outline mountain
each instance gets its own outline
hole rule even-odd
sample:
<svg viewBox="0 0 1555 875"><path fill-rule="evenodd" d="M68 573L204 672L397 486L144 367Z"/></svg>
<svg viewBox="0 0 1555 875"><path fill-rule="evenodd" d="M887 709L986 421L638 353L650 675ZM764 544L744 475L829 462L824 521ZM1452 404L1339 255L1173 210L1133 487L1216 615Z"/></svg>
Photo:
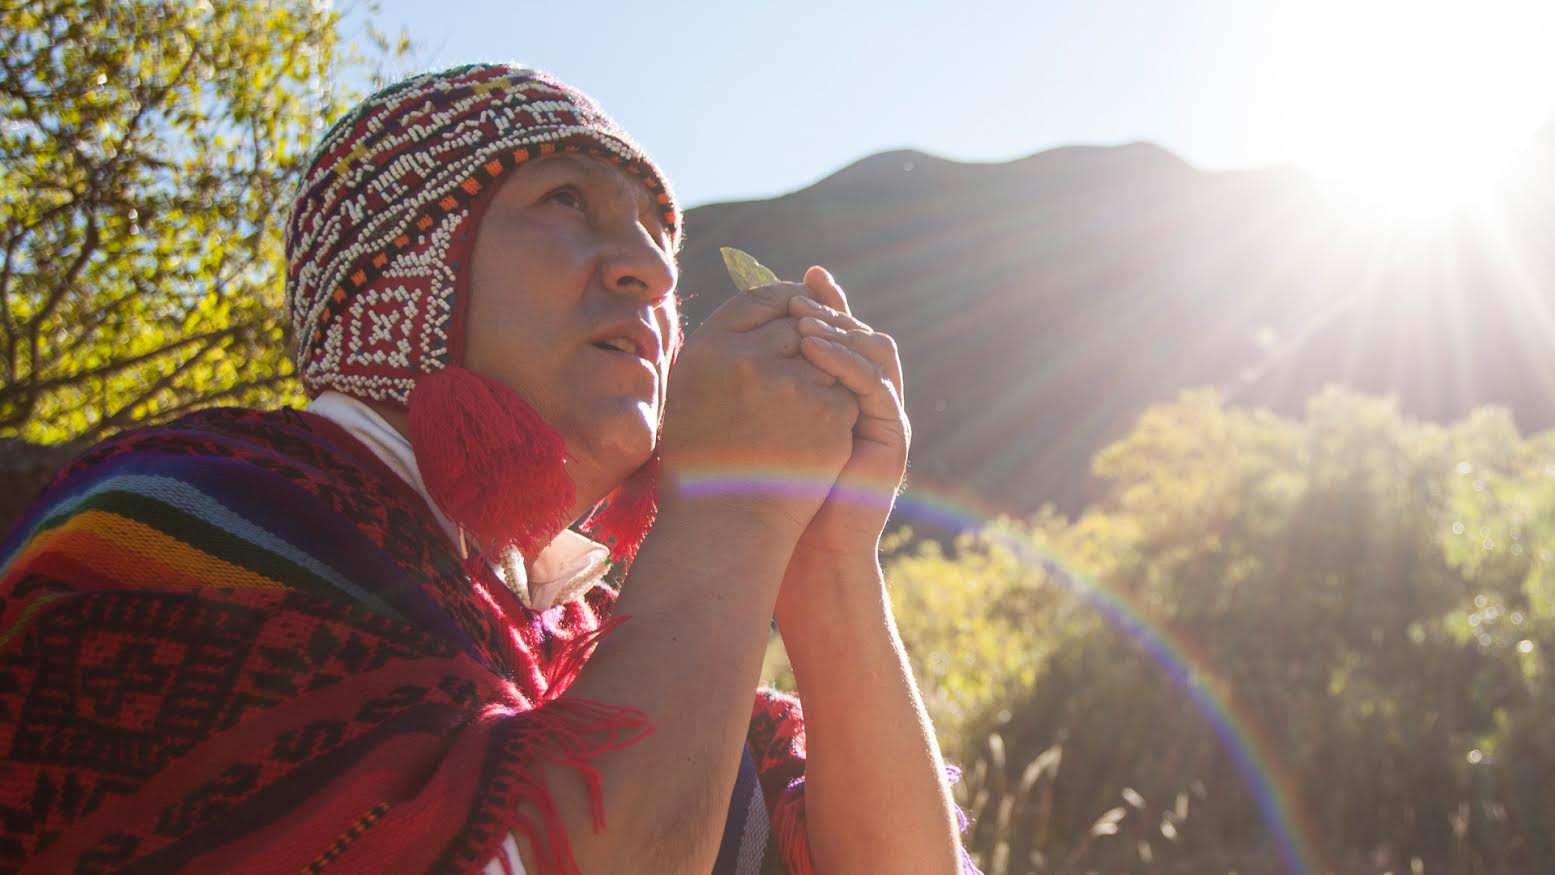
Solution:
<svg viewBox="0 0 1555 875"><path fill-rule="evenodd" d="M690 323L696 324L733 292L717 250L727 244L749 251L785 278L798 278L809 264L824 264L840 279L858 316L897 337L906 374L908 411L915 428L911 486L929 495L956 495L1009 512L1027 513L1048 502L1073 512L1088 499L1088 461L1097 449L1126 432L1143 408L1192 387L1217 386L1232 400L1295 415L1310 395L1331 382L1398 398L1406 414L1446 421L1486 404L1509 407L1525 432L1555 426L1555 187L1548 172L1555 146L1486 204L1431 225L1378 223L1297 170L1204 172L1152 144L1065 147L1002 164L963 164L908 150L866 158L805 189L769 200L708 205L688 211L681 286Z"/></svg>

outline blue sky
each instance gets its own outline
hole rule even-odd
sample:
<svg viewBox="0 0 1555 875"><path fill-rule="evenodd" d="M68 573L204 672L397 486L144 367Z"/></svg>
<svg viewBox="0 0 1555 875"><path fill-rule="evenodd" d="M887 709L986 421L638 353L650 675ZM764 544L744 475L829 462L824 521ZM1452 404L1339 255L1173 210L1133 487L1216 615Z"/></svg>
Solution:
<svg viewBox="0 0 1555 875"><path fill-rule="evenodd" d="M1155 141L1206 170L1296 163L1321 171L1373 172L1399 152L1428 143L1426 169L1447 161L1482 162L1509 149L1555 115L1555 1L1548 0L1276 2L1269 0L1117 0L1053 2L880 3L751 0L670 2L525 3L514 0L382 0L376 22L392 34L406 28L418 46L417 69L477 60L513 60L547 69L593 95L656 156L688 205L772 195L802 187L865 155L906 146L961 160L1002 161L1061 144Z"/></svg>

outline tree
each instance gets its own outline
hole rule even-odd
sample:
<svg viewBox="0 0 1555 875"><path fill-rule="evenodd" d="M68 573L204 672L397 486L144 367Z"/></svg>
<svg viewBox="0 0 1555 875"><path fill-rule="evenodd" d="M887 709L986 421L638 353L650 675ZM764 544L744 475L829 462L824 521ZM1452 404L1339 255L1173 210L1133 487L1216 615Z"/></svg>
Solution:
<svg viewBox="0 0 1555 875"><path fill-rule="evenodd" d="M0 434L40 443L95 440L114 430L167 418L208 403L271 404L293 400L298 392L285 351L282 228L293 185L314 142L353 96L345 71L362 62L339 41L341 13L313 0L0 0L0 362Z"/></svg>
<svg viewBox="0 0 1555 875"><path fill-rule="evenodd" d="M976 821L971 844L992 872L1286 871L1257 790L1230 754L1229 737L1263 740L1249 757L1291 811L1303 811L1320 860L1337 872L1425 871L1464 873L1530 871L1555 854L1548 783L1555 774L1555 680L1545 667L1555 627L1555 432L1524 438L1506 411L1487 409L1445 426L1409 420L1393 402L1332 389L1312 398L1301 421L1226 405L1212 392L1195 392L1145 412L1130 433L1094 458L1099 500L1073 521L1048 512L1025 524L1004 521L946 552L931 543L887 562L898 619L948 754L969 766L964 796Z"/></svg>

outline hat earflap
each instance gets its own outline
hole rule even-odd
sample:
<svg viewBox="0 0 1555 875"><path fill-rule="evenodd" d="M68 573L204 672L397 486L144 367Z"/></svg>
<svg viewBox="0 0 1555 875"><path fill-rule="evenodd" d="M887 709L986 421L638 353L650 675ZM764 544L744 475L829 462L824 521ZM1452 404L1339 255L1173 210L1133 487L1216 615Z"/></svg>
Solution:
<svg viewBox="0 0 1555 875"><path fill-rule="evenodd" d="M533 557L567 527L576 501L576 487L566 469L566 446L563 437L521 396L496 381L463 367L450 367L419 377L408 399L408 434L427 493L447 516L473 538L481 550L494 560L514 547L525 557Z"/></svg>

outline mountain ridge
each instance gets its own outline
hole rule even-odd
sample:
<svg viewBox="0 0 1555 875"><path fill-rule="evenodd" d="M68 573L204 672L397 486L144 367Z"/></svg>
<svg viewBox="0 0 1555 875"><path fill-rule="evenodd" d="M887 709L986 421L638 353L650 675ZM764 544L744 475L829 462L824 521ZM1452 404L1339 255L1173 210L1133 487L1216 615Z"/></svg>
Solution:
<svg viewBox="0 0 1555 875"><path fill-rule="evenodd" d="M838 275L860 317L898 338L906 374L908 409L915 425L914 477L932 488L963 490L992 507L1025 514L1048 502L1073 513L1094 495L1085 471L1095 450L1122 435L1145 407L1200 385L1232 390L1235 401L1298 414L1306 397L1331 383L1398 397L1406 413L1442 421L1485 403L1509 407L1526 430L1555 426L1555 368L1518 330L1527 300L1554 312L1555 266L1535 242L1549 237L1555 199L1548 190L1526 191L1504 212L1519 222L1515 244L1465 221L1436 241L1394 241L1339 211L1317 181L1293 168L1205 172L1151 142L1108 146L1065 146L1002 162L969 164L908 149L865 157L800 190L764 200L711 204L689 210L681 276L688 323L695 325L732 292L716 249L729 244L750 251L782 276L796 278L814 262ZM1466 323L1458 311L1472 301L1477 316Z"/></svg>

